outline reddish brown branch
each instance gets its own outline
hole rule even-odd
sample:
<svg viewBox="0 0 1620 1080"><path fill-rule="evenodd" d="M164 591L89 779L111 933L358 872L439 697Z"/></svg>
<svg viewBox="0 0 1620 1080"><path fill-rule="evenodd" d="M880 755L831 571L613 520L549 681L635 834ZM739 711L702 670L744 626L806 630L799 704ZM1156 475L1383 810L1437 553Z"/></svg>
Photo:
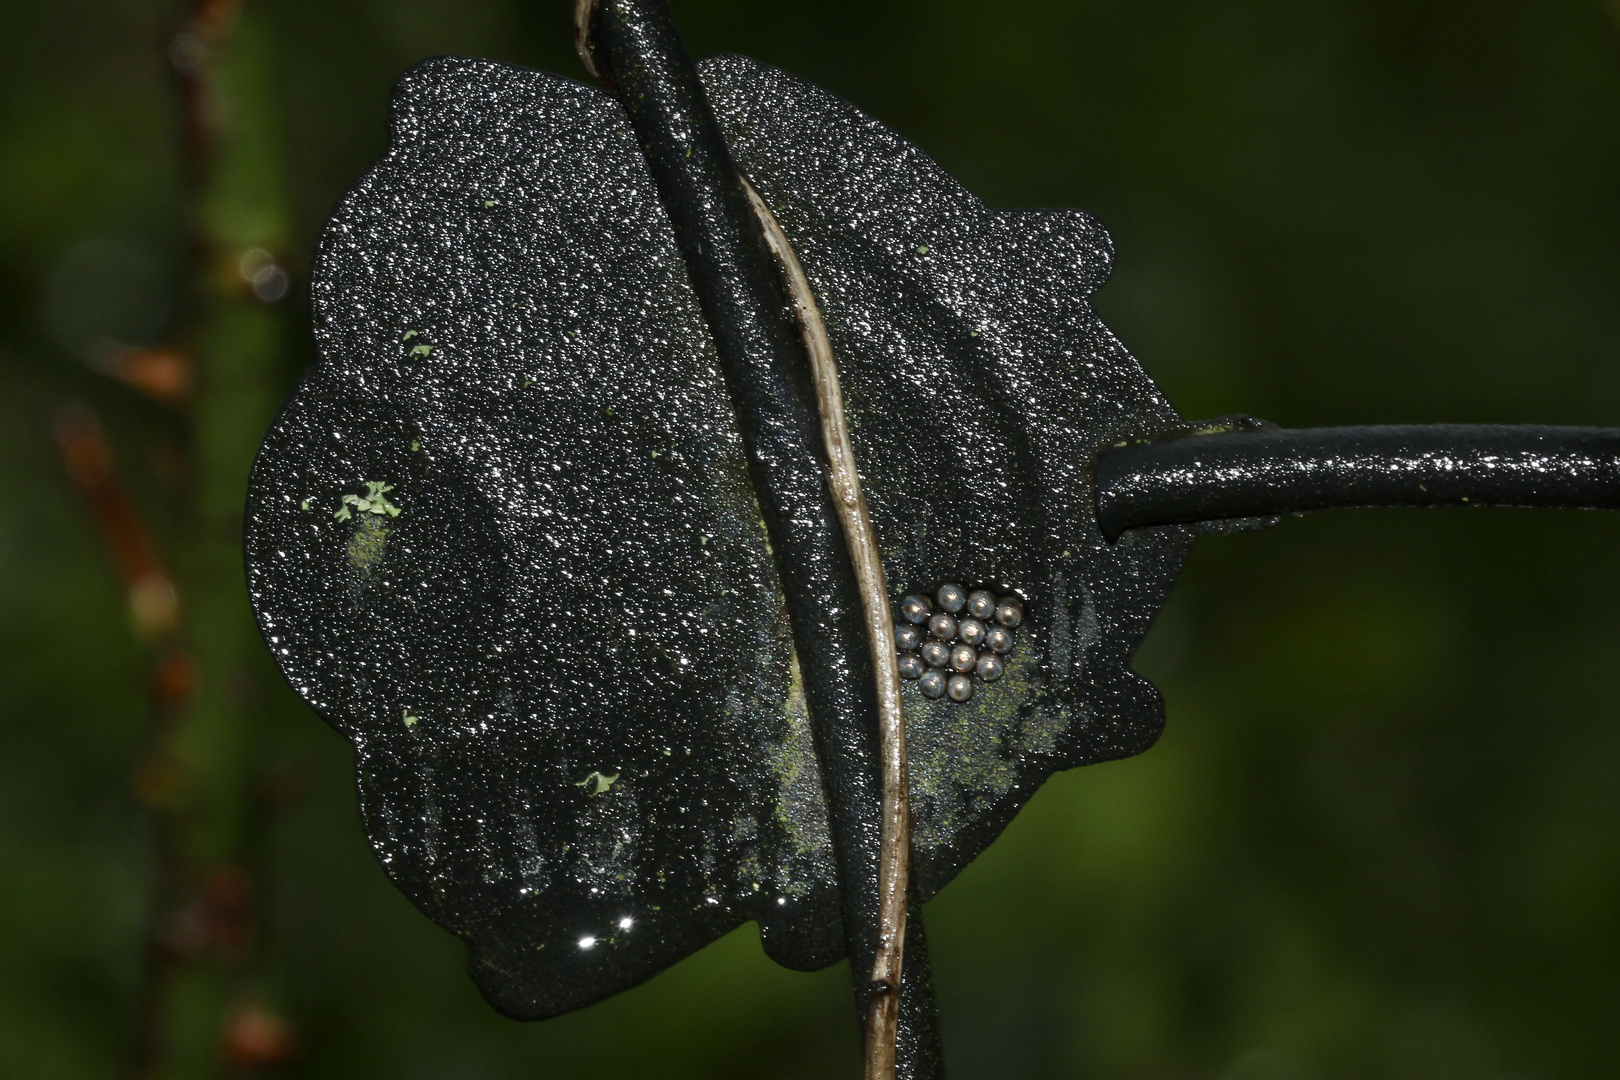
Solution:
<svg viewBox="0 0 1620 1080"><path fill-rule="evenodd" d="M185 873L170 826L160 811L172 794L176 770L167 749L171 733L195 686L195 662L181 640L180 594L118 478L111 450L97 416L82 404L70 403L58 409L53 427L64 471L77 489L121 580L136 633L152 645L150 686L153 708L148 751L135 776L135 794L155 812L153 841L158 868L158 895L150 912L141 986L137 1000L136 1035L131 1068L136 1078L155 1074L166 1053L164 1007L182 951L174 946L171 931Z"/></svg>

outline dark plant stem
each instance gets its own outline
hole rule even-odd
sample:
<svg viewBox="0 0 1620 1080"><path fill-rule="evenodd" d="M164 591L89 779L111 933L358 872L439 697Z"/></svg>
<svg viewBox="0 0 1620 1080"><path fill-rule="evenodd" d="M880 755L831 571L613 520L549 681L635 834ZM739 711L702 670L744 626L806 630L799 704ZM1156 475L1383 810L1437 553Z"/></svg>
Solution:
<svg viewBox="0 0 1620 1080"><path fill-rule="evenodd" d="M789 308L790 292L698 79L663 0L588 0L580 5L581 51L588 65L618 96L639 142L692 278L739 421L755 488L786 594L829 805L842 892L842 907L858 1012L867 1031L867 1074L870 1079L937 1077L940 1065L931 991L921 977L911 977L900 962L908 942L920 942L921 920L907 917L905 778L897 692L885 698L875 656L888 657L886 595L874 602L871 566L862 571L859 526L836 497L839 435L831 433L812 366ZM882 715L892 717L892 739L880 739ZM905 1018L894 1050L896 1016Z"/></svg>
<svg viewBox="0 0 1620 1080"><path fill-rule="evenodd" d="M1129 528L1277 515L1335 508L1390 506L1427 507L1450 506L1620 508L1620 430L1600 428L1476 425L1425 425L1255 431L1176 438L1110 449L1099 456L1097 472L1098 521L1111 542Z"/></svg>

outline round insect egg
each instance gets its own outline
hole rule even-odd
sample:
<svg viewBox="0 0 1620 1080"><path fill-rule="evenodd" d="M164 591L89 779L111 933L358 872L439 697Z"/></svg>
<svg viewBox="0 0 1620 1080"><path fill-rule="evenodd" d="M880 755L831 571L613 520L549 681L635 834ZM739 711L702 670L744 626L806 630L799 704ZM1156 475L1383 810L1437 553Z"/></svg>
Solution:
<svg viewBox="0 0 1620 1080"><path fill-rule="evenodd" d="M1005 627L1010 629L1018 627L1023 622L1023 612L1021 604L1015 598L1003 598L995 611L996 621Z"/></svg>
<svg viewBox="0 0 1620 1080"><path fill-rule="evenodd" d="M924 696L931 698L939 698L945 694L947 687L947 679L944 673L938 670L929 670L918 680L918 688Z"/></svg>
<svg viewBox="0 0 1620 1080"><path fill-rule="evenodd" d="M918 680L927 672L927 667L922 659L918 655L911 653L900 655L898 662L899 674L903 680Z"/></svg>
<svg viewBox="0 0 1620 1080"><path fill-rule="evenodd" d="M937 590L936 597L939 606L943 611L954 614L962 610L966 602L966 594L961 586L952 584L944 584Z"/></svg>
<svg viewBox="0 0 1620 1080"><path fill-rule="evenodd" d="M993 682L1001 678L1004 673L1004 663L1000 656L992 652L984 652L977 657L975 670L979 678L986 682Z"/></svg>
<svg viewBox="0 0 1620 1080"><path fill-rule="evenodd" d="M983 590L975 590L968 595L966 605L969 614L978 620L989 620L996 610L996 602L994 597L990 592Z"/></svg>
<svg viewBox="0 0 1620 1080"><path fill-rule="evenodd" d="M922 642L923 638L922 632L917 626L909 624L896 625L894 632L894 636L896 647L900 652L911 652L918 648Z"/></svg>
<svg viewBox="0 0 1620 1080"><path fill-rule="evenodd" d="M958 637L965 644L976 647L984 642L988 629L983 622L976 618L968 617L962 619L958 626Z"/></svg>
<svg viewBox="0 0 1620 1080"><path fill-rule="evenodd" d="M1014 645L1014 638L1010 631L1002 627L996 627L987 632L986 643L990 649L999 654L1005 654L1010 652Z"/></svg>
<svg viewBox="0 0 1620 1080"><path fill-rule="evenodd" d="M951 700L959 703L968 701L974 694L974 685L972 679L966 675L958 674L950 677L947 684L947 693Z"/></svg>
<svg viewBox="0 0 1620 1080"><path fill-rule="evenodd" d="M950 647L941 642L935 641L930 641L923 644L920 651L920 658L928 667L937 668L945 666L949 661L951 652Z"/></svg>
<svg viewBox="0 0 1620 1080"><path fill-rule="evenodd" d="M951 649L949 660L950 667L957 672L969 672L974 669L977 659L977 653L971 646L960 644Z"/></svg>
<svg viewBox="0 0 1620 1080"><path fill-rule="evenodd" d="M918 624L925 622L931 613L931 608L928 600L921 596L913 594L904 597L900 606L901 615L907 622Z"/></svg>
<svg viewBox="0 0 1620 1080"><path fill-rule="evenodd" d="M930 635L939 640L949 642L955 638L958 627L956 619L949 614L942 613L934 615L929 621L928 628Z"/></svg>

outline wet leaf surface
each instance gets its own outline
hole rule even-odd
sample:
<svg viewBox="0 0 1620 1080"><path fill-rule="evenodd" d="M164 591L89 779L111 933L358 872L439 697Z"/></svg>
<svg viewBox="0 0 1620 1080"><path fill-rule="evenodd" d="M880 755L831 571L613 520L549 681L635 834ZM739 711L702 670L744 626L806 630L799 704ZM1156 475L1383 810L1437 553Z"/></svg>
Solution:
<svg viewBox="0 0 1620 1080"><path fill-rule="evenodd" d="M391 148L339 208L324 237L314 289L321 358L276 421L255 468L247 534L250 587L265 635L293 686L355 746L367 831L391 878L431 917L469 942L475 979L496 1006L515 1016L551 1016L634 985L746 920L759 921L768 953L789 967L820 968L844 953L831 842L785 603L752 490L735 419L667 220L618 105L600 91L552 76L470 60L435 59L411 71L396 92ZM1180 426L1174 412L1085 302L1112 266L1107 234L1080 212L992 212L907 143L844 103L780 72L731 56L704 64L704 76L737 160L787 229L820 297L842 368L855 446L894 597L955 582L1020 597L1027 615L1003 677L963 704L906 691L918 893L931 896L993 839L1052 770L1134 754L1152 743L1163 720L1157 693L1127 665L1187 551L1189 529L1146 530L1112 547L1096 531L1089 475L1098 448Z"/></svg>

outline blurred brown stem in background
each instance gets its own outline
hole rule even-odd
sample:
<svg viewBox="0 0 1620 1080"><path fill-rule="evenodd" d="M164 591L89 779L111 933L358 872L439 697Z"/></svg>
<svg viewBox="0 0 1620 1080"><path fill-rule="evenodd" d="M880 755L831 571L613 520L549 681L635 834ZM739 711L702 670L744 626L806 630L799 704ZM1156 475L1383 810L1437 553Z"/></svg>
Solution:
<svg viewBox="0 0 1620 1080"><path fill-rule="evenodd" d="M59 409L54 427L64 467L80 493L124 584L136 633L151 646L153 716L148 751L135 780L136 794L150 815L155 876L131 1059L131 1076L146 1080L251 1072L283 1063L296 1053L298 1039L289 1024L267 1005L256 899L263 892L260 850L273 802L253 797L263 754L254 733L263 653L248 610L240 565L240 522L248 466L277 399L283 315L271 306L287 293L287 275L270 252L282 245L285 229L265 27L236 0L197 0L168 45L168 59L178 78L188 197L185 244L190 291L177 332L167 347L127 350L106 372L177 412L185 428L183 508L167 530L171 558L165 561L133 501L119 482L112 451L95 414L76 402Z"/></svg>
<svg viewBox="0 0 1620 1080"><path fill-rule="evenodd" d="M163 1028L164 999L177 961L186 953L200 951L177 944L167 916L183 872L175 848L172 824L164 820L160 809L173 785L173 763L164 752L196 684L196 664L181 632L180 598L172 575L163 564L144 523L119 482L110 449L98 417L81 403L68 403L58 410L53 426L64 469L84 501L119 575L126 594L133 630L151 649L150 697L153 711L146 758L135 777L135 790L142 803L154 811L152 837L158 884L151 911L137 1014L133 1072L138 1076L153 1075L166 1050Z"/></svg>

